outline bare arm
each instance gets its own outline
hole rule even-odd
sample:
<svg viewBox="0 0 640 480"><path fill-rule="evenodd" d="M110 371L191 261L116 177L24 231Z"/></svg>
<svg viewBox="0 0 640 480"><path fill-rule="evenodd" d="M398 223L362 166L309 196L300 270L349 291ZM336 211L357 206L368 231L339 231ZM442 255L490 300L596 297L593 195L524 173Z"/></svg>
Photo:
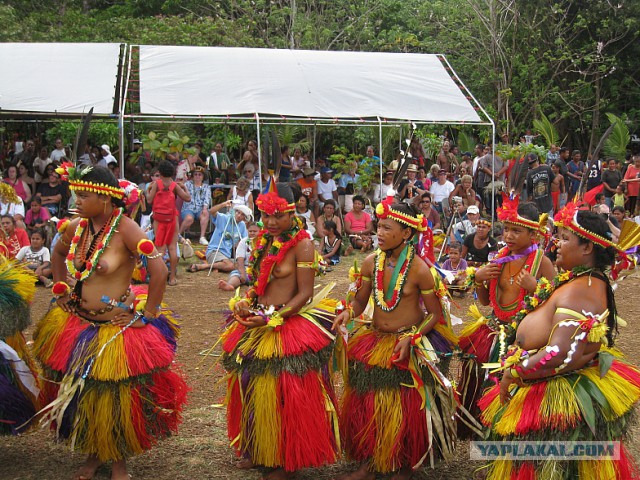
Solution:
<svg viewBox="0 0 640 480"><path fill-rule="evenodd" d="M179 198L186 202L190 202L191 200L191 196L188 191L186 187L180 182L176 183L175 192Z"/></svg>

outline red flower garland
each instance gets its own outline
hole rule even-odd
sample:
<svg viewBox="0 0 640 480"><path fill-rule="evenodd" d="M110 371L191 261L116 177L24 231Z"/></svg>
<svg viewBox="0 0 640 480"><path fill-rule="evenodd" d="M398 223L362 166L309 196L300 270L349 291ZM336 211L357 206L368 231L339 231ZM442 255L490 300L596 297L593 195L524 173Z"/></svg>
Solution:
<svg viewBox="0 0 640 480"><path fill-rule="evenodd" d="M275 255L268 253L260 260L259 273L254 283L255 290L258 296L263 295L265 291L270 276L275 264L282 262L286 253L294 247L301 241L310 237L306 230L299 230L293 238L283 244ZM259 245L266 231L262 230L255 240L255 245Z"/></svg>
<svg viewBox="0 0 640 480"><path fill-rule="evenodd" d="M514 316L518 313L527 293L524 288L520 288L520 292L517 299L517 307L512 310L507 311L502 309L497 298L497 289L499 278L491 280L489 284L489 291L490 303L494 315L500 320L505 323L510 322ZM533 262L533 259L537 253L537 250L533 250L528 256L523 268L530 268ZM498 253L495 258L502 258L508 255L509 251L507 247L503 247Z"/></svg>

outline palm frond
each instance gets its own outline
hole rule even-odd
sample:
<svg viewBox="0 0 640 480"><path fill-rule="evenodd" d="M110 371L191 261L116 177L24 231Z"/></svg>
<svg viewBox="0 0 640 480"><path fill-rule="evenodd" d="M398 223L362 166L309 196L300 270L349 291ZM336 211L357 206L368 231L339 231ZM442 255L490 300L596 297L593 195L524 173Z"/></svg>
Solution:
<svg viewBox="0 0 640 480"><path fill-rule="evenodd" d="M557 130L553 124L544 113L540 112L540 119L534 119L533 124L535 131L542 135L545 140L547 148L553 145L558 145L559 135Z"/></svg>
<svg viewBox="0 0 640 480"><path fill-rule="evenodd" d="M630 134L629 129L622 119L611 113L606 114L613 127L611 133L605 141L603 147L603 151L607 157L614 158L619 162L624 162L627 148L630 141Z"/></svg>
<svg viewBox="0 0 640 480"><path fill-rule="evenodd" d="M475 147L476 143L475 138L471 135L465 132L460 131L458 135L458 139L457 144L459 148L460 152L474 152Z"/></svg>

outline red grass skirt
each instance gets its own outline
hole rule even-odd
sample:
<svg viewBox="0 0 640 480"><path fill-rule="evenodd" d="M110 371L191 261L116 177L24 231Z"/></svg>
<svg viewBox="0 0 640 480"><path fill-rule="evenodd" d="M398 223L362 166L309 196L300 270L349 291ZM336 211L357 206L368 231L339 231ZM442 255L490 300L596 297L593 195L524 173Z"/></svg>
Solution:
<svg viewBox="0 0 640 480"><path fill-rule="evenodd" d="M490 441L622 441L627 433L635 405L640 399L640 369L615 358L606 373L602 371L598 362L567 375L553 377L512 390L512 399L505 405L500 404L498 384L488 390L478 403L482 413L480 418L484 425L490 428ZM551 479L604 480L624 480L640 478L633 460L622 445L619 460L575 461L550 460L544 461L515 461L505 460L495 461L489 466L487 480L542 480ZM549 476L552 471L558 476ZM610 354L601 352L601 356Z"/></svg>
<svg viewBox="0 0 640 480"><path fill-rule="evenodd" d="M248 329L236 322L232 323L222 335L223 363L228 373L227 399L228 435L238 455L251 459L254 464L270 467L281 467L288 471L293 471L306 467L316 467L336 462L340 452L336 402L329 367L335 342L327 330L334 315L335 301L324 300L315 312L316 326L306 318L296 315L287 318L280 327L272 328L267 326Z"/></svg>
<svg viewBox="0 0 640 480"><path fill-rule="evenodd" d="M377 332L368 326L361 326L348 341L348 380L341 412L341 424L347 457L361 462L370 461L370 469L386 474L406 466L416 468L429 456L432 462L437 457L450 458L454 450L455 434L455 423L453 419L457 405L452 386L438 370L433 362L419 364L414 372L419 376L423 386L417 386L409 364L416 361L415 352L411 354L410 359L400 364L392 362L393 350L402 334ZM421 340L428 346L443 345L443 337L435 330ZM443 353L436 347L436 353Z"/></svg>
<svg viewBox="0 0 640 480"><path fill-rule="evenodd" d="M141 328L130 327L117 336L121 329L110 324L93 324L55 307L47 313L37 327L34 337L36 357L42 365L46 381L42 393L44 406L55 400L65 400L62 406L56 408L55 418L49 419L59 439L66 441L77 451L98 456L101 461L121 460L148 450L160 439L176 432L181 421L181 413L186 400L188 388L182 375L173 369L178 331L178 324L167 309L151 323Z"/></svg>

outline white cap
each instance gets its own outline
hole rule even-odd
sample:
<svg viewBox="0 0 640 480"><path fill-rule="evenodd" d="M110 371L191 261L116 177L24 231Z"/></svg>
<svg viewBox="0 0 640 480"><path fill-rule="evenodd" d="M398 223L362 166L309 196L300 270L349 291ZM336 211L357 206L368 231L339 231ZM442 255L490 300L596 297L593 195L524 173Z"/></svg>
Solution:
<svg viewBox="0 0 640 480"><path fill-rule="evenodd" d="M104 143L101 147L101 149L106 150L110 155L110 149L109 145L105 144Z"/></svg>
<svg viewBox="0 0 640 480"><path fill-rule="evenodd" d="M253 219L253 214L250 208L245 205L234 205L233 209L242 213L245 215L247 221L252 221Z"/></svg>

